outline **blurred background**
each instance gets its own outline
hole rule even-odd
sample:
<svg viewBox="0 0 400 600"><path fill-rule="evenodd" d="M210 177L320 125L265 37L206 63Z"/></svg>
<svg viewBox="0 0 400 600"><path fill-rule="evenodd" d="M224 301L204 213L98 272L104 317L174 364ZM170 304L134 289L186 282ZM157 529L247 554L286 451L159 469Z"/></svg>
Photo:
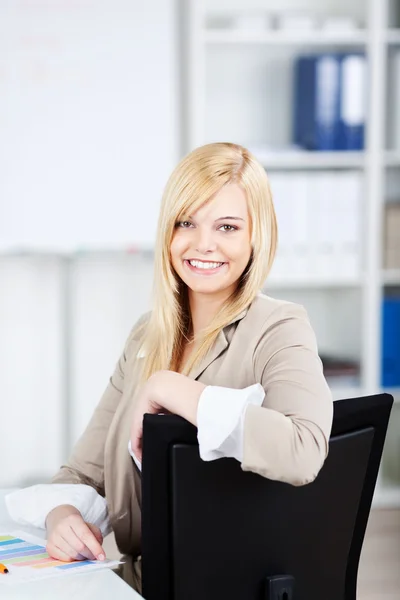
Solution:
<svg viewBox="0 0 400 600"><path fill-rule="evenodd" d="M155 229L163 186L177 161L192 148L210 141L231 141L245 145L261 160L270 178L281 234L276 262L264 289L269 295L302 303L307 308L318 339L320 353L335 399L389 391L395 399L373 507L399 522L400 501L400 0L145 0L0 0L0 373L1 383L0 488L45 481L57 470L84 429L108 381L133 322L150 307Z"/></svg>

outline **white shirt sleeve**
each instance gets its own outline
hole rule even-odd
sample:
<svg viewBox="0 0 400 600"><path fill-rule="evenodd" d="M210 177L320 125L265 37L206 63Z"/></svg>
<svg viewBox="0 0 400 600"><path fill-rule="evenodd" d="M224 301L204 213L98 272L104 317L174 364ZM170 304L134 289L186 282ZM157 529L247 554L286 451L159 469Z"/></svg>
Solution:
<svg viewBox="0 0 400 600"><path fill-rule="evenodd" d="M247 407L250 403L260 407L265 397L265 392L261 384L257 383L243 389L237 389L218 386L207 386L200 395L197 414L198 437L200 456L205 461L211 461L219 458L230 457L242 462L243 455L244 420ZM141 472L141 463L134 454L131 447L131 442L129 439L128 452Z"/></svg>
<svg viewBox="0 0 400 600"><path fill-rule="evenodd" d="M242 462L243 458L243 443L245 414L248 405L253 404L257 406L261 406L265 396L265 391L261 384L257 383L243 389L238 389L215 386L207 386L203 391L199 400L197 415L199 449L201 458L205 461L209 461L224 457L230 457Z"/></svg>
<svg viewBox="0 0 400 600"><path fill-rule="evenodd" d="M106 500L91 486L83 484L39 484L13 492L5 496L6 505L11 519L20 524L45 529L45 521L49 512L58 506L66 504L71 505L79 510L84 520L99 527L104 537L111 531Z"/></svg>

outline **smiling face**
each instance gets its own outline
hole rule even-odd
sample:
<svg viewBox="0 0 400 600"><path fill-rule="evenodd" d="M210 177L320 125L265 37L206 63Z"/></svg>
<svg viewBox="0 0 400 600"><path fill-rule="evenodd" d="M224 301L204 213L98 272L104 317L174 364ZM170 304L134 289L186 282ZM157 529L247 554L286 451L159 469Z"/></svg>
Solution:
<svg viewBox="0 0 400 600"><path fill-rule="evenodd" d="M184 216L182 220L176 223L170 251L172 265L178 275L187 286L190 294L212 296L223 301L234 292L251 256L251 247L250 238L251 234L250 221L245 193L237 184L227 184L212 199L191 215Z"/></svg>

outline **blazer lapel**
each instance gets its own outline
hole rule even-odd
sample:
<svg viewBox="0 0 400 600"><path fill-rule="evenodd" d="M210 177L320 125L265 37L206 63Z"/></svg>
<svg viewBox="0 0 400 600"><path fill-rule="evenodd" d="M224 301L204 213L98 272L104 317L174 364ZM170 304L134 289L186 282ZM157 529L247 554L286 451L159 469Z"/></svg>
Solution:
<svg viewBox="0 0 400 600"><path fill-rule="evenodd" d="M225 335L224 330L221 330L218 335L214 344L212 348L199 364L194 366L194 367L190 372L188 376L196 380L210 364L225 350L228 345L228 342Z"/></svg>
<svg viewBox="0 0 400 600"><path fill-rule="evenodd" d="M209 352L197 366L196 364L190 372L188 376L196 380L213 361L220 356L221 353L226 349L229 344L226 334L225 329L237 321L242 319L248 312L248 307L240 313L229 323L220 331L213 346Z"/></svg>

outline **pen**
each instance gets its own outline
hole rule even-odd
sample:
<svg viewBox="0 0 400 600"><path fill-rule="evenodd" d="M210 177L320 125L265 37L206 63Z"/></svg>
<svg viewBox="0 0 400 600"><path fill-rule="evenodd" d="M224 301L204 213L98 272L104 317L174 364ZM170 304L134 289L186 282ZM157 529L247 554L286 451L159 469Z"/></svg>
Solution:
<svg viewBox="0 0 400 600"><path fill-rule="evenodd" d="M5 574L9 573L9 570L8 569L4 564L0 563L0 573Z"/></svg>

